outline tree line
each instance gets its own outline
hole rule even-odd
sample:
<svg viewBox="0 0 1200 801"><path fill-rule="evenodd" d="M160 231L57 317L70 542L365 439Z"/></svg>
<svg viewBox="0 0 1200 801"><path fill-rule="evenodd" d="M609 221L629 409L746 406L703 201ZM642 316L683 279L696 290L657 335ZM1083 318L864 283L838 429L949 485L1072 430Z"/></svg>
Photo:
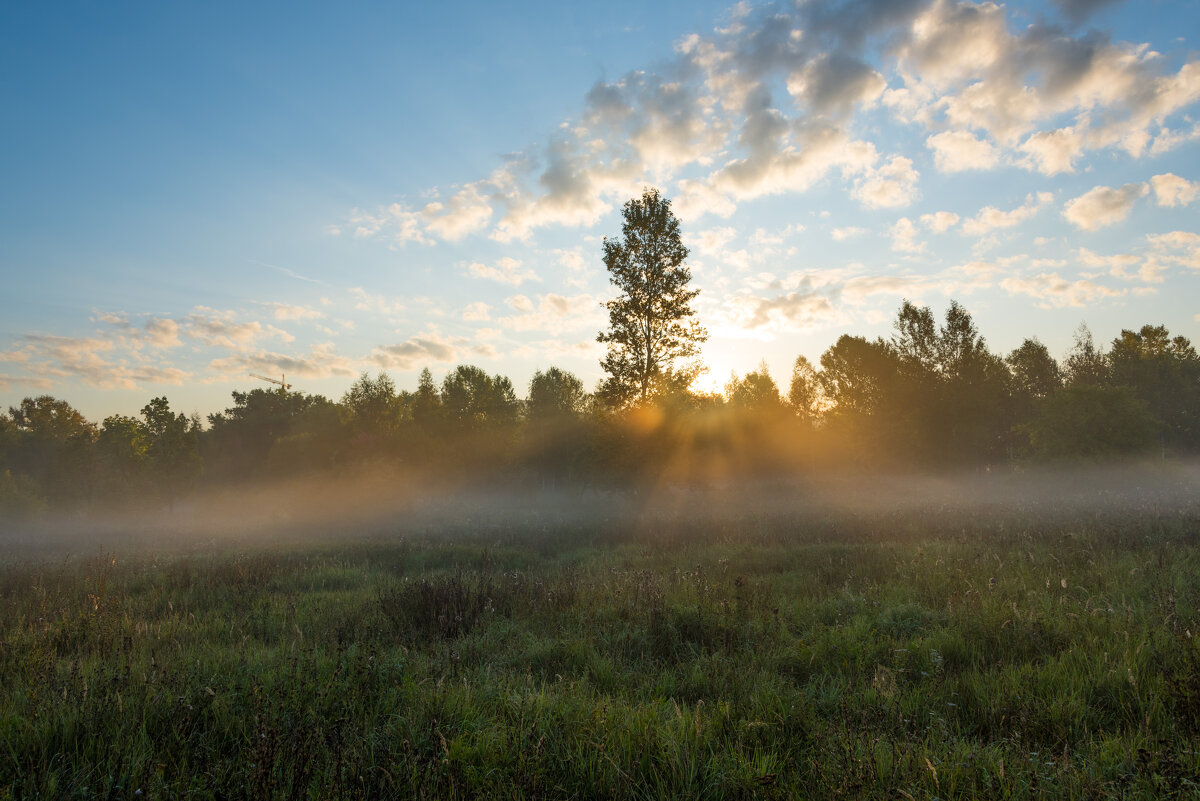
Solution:
<svg viewBox="0 0 1200 801"><path fill-rule="evenodd" d="M458 365L437 384L427 367L412 390L399 390L387 374L361 375L338 401L289 389L233 391L233 406L202 420L172 410L166 397L153 398L136 417L114 415L95 425L67 403L50 396L27 398L0 417L0 515L36 514L40 509L171 503L194 488L389 464L425 481L501 480L539 487L654 480L686 482L822 470L979 470L1046 460L1092 460L1151 456L1176 458L1200 453L1200 359L1190 341L1154 324L1122 332L1105 351L1083 326L1061 364L1038 339L1028 339L1006 356L991 352L966 309L953 300L940 323L930 308L903 301L888 339L843 335L814 364L799 356L783 391L764 365L726 383L723 395L694 392L706 331L695 318L688 254L669 200L649 188L624 205L621 239L604 239L603 260L619 295L607 303L610 327L596 338L605 345L604 378L590 394L577 376L554 366L534 374L522 399L509 378L472 365Z"/></svg>
<svg viewBox="0 0 1200 801"><path fill-rule="evenodd" d="M461 364L437 382L426 368L413 389L398 389L387 373L362 374L339 400L292 390L233 391L231 406L202 420L173 410L166 397L154 397L137 416L114 415L94 424L65 401L48 395L29 397L0 416L0 510L9 517L49 508L93 508L134 503L167 505L197 487L333 471L389 463L428 477L461 480L500 480L537 487L643 480L649 474L675 481L836 469L998 469L1049 460L1096 460L1129 457L1177 458L1200 453L1200 359L1190 341L1155 324L1124 331L1103 349L1083 327L1061 363L1035 338L1002 356L990 351L965 308L953 301L940 324L929 309L904 301L888 339L843 335L814 364L799 356L786 386L780 387L764 365L728 381L721 395L696 392L678 382L616 400L603 384L590 394L576 375L556 367L537 371L520 398L510 378Z"/></svg>

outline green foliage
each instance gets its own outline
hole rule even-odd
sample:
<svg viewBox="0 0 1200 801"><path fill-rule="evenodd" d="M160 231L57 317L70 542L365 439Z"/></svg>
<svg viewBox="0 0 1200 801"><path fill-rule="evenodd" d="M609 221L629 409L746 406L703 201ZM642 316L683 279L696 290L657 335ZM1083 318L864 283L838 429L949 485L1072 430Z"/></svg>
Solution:
<svg viewBox="0 0 1200 801"><path fill-rule="evenodd" d="M1108 356L1110 379L1114 384L1129 387L1158 421L1161 438L1183 449L1194 449L1200 445L1200 357L1188 339L1181 336L1172 337L1164 326L1145 325L1137 332L1124 329L1114 341Z"/></svg>
<svg viewBox="0 0 1200 801"><path fill-rule="evenodd" d="M433 531L390 540L346 540L314 547L57 557L0 567L0 793L15 798L649 798L1192 798L1200 768L1200 675L1197 510L1193 504L1111 516L969 509L809 516L748 514L621 526L548 521L478 532Z"/></svg>
<svg viewBox="0 0 1200 801"><path fill-rule="evenodd" d="M736 375L731 375L730 381L725 386L725 399L731 406L742 411L760 414L771 415L782 411L783 404L778 387L769 373L767 366L764 361L757 370L748 373L739 380Z"/></svg>
<svg viewBox="0 0 1200 801"><path fill-rule="evenodd" d="M1155 453L1162 461L1200 454L1200 359L1190 341L1154 324L1122 331L1105 353L1082 326L1061 367L1041 342L1029 338L1004 359L990 352L967 309L952 300L940 325L931 309L903 301L890 340L843 335L821 355L819 370L802 356L794 364L785 400L765 364L727 383L724 397L691 390L698 363L673 367L660 359L641 379L608 377L591 397L578 377L556 366L535 372L522 400L508 377L461 364L437 382L428 367L420 372L415 391L400 390L387 374L361 375L338 402L293 391L233 391L231 407L208 417L209 428L172 410L166 398L153 398L138 418L110 415L99 430L66 402L47 396L27 399L0 417L0 463L53 509L75 513L102 506L152 506L194 488L369 466L383 480L388 469L418 475L430 484L488 480L505 485L553 487L654 482L712 483L738 477L814 473L829 469L901 470L1013 469L1032 459L1107 459ZM627 206L626 241L606 243L606 252L633 287L612 309L649 308L656 315L679 312L679 320L629 324L644 331L694 324L678 226L668 202L651 190ZM656 247L661 250L653 269L644 265ZM685 351L702 340L676 342ZM672 292L651 302L664 287Z"/></svg>
<svg viewBox="0 0 1200 801"><path fill-rule="evenodd" d="M1081 458L1100 459L1147 453L1156 443L1156 421L1130 388L1089 383L1080 383L1063 388L1046 400L1031 427L1031 439L1035 452L1044 458L1057 459Z"/></svg>
<svg viewBox="0 0 1200 801"><path fill-rule="evenodd" d="M33 481L22 475L15 476L8 470L2 470L0 474L0 523L25 521L37 518L47 510L46 499L39 494Z"/></svg>
<svg viewBox="0 0 1200 801"><path fill-rule="evenodd" d="M518 418L519 406L512 383L508 378L500 375L489 376L479 367L472 365L460 365L448 374L443 381L441 395L442 410L447 420L454 424L458 431L468 433L487 428L502 428L514 426Z"/></svg>
<svg viewBox="0 0 1200 801"><path fill-rule="evenodd" d="M1025 403L1032 404L1045 399L1054 393L1062 384L1062 377L1058 364L1050 354L1046 346L1035 338L1025 340L1021 346L1011 352L1006 360L1012 374L1012 393Z"/></svg>
<svg viewBox="0 0 1200 801"><path fill-rule="evenodd" d="M1089 384L1100 384L1107 381L1109 374L1109 365L1107 357L1095 344L1093 336L1086 324L1082 324L1075 333L1073 347L1066 357L1063 367L1066 383L1070 385Z"/></svg>
<svg viewBox="0 0 1200 801"><path fill-rule="evenodd" d="M379 373L375 379L371 379L367 373L363 372L341 399L340 405L349 426L363 439L373 441L390 438L398 431L408 412L403 399L397 394L394 382L386 372Z"/></svg>
<svg viewBox="0 0 1200 801"><path fill-rule="evenodd" d="M90 496L94 478L92 446L96 437L96 427L66 402L47 395L34 398L26 398L16 407L10 407L5 436L4 464L16 474L27 476L38 489L38 493L52 502L67 505L85 500Z"/></svg>
<svg viewBox="0 0 1200 801"><path fill-rule="evenodd" d="M412 398L412 412L413 420L423 433L428 435L435 433L442 418L442 403L430 371L427 367L422 369L419 377L417 389Z"/></svg>
<svg viewBox="0 0 1200 801"><path fill-rule="evenodd" d="M198 451L199 420L172 412L167 397L158 397L151 400L141 411L146 444L146 457L160 485L171 501L200 474L202 460Z"/></svg>
<svg viewBox="0 0 1200 801"><path fill-rule="evenodd" d="M805 356L798 356L794 364L788 391L787 401L794 414L805 423L812 424L819 418L822 410L822 402L819 376L810 361Z"/></svg>
<svg viewBox="0 0 1200 801"><path fill-rule="evenodd" d="M609 329L596 338L608 348L601 365L607 374L599 394L612 406L622 407L634 402L644 403L656 394L685 392L702 368L698 361L700 344L707 340L707 331L697 322L692 305L700 290L690 289L691 271L683 264L689 252L682 242L678 220L672 213L669 200L661 196L657 189L646 189L641 199L631 199L623 209L622 240L604 239L604 261L612 283L621 293L606 304L609 314Z"/></svg>
<svg viewBox="0 0 1200 801"><path fill-rule="evenodd" d="M548 421L555 421L580 417L585 410L588 400L582 381L572 373L553 366L544 371L536 371L530 382L527 406L527 414L531 422Z"/></svg>

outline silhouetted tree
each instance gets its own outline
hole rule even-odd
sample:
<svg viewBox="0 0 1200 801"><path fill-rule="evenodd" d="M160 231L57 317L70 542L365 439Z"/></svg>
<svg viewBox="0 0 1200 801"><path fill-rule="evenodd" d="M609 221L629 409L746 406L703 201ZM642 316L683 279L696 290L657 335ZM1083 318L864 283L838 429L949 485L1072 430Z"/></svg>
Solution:
<svg viewBox="0 0 1200 801"><path fill-rule="evenodd" d="M1113 342L1109 355L1109 379L1112 383L1129 387L1158 421L1160 440L1164 454L1168 447L1193 450L1200 446L1200 358L1189 340L1181 336L1172 337L1165 326L1145 325L1139 331L1123 330Z"/></svg>
<svg viewBox="0 0 1200 801"><path fill-rule="evenodd" d="M455 424L458 431L465 433L489 427L493 428L513 425L518 417L519 405L510 379L501 375L489 376L479 367L472 365L460 365L448 374L443 381L441 396L442 405L448 420Z"/></svg>
<svg viewBox="0 0 1200 801"><path fill-rule="evenodd" d="M1035 338L1026 340L1009 354L1005 360L1010 372L1010 400L1009 407L1012 424L1010 432L1010 456L1027 453L1031 448L1030 425L1037 416L1042 404L1062 386L1062 375L1058 364L1044 344Z"/></svg>
<svg viewBox="0 0 1200 801"><path fill-rule="evenodd" d="M607 375L600 393L612 406L624 406L633 401L644 402L664 386L672 393L687 389L701 371L698 346L707 339L707 332L694 317L692 302L700 292L689 287L692 272L683 264L689 252L682 242L678 221L670 209L670 201L660 195L657 189L646 189L641 199L630 200L624 207L621 241L605 238L603 261L621 295L606 304L609 314L609 330L599 333L597 340L607 345L607 352L601 364Z"/></svg>
<svg viewBox="0 0 1200 801"><path fill-rule="evenodd" d="M820 387L823 393L832 403L831 416L836 418L865 417L877 414L883 405L886 389L894 385L898 366L892 353L881 340L869 341L862 337L843 335L821 357Z"/></svg>
<svg viewBox="0 0 1200 801"><path fill-rule="evenodd" d="M442 402L429 368L425 366L419 375L418 386L412 398L412 414L414 422L421 431L428 435L435 432L442 418Z"/></svg>
<svg viewBox="0 0 1200 801"><path fill-rule="evenodd" d="M1146 452L1155 446L1156 420L1129 387L1083 382L1063 387L1047 399L1031 427L1031 440L1036 453L1044 458L1057 459L1102 459Z"/></svg>
<svg viewBox="0 0 1200 801"><path fill-rule="evenodd" d="M809 424L815 423L821 412L821 393L819 375L809 360L801 354L795 360L789 385L787 401L793 412L802 422Z"/></svg>
<svg viewBox="0 0 1200 801"><path fill-rule="evenodd" d="M986 344L966 309L952 300L938 338L939 369L942 380L941 412L945 417L929 433L941 446L942 460L951 463L985 463L1001 456L1011 424L1003 417L1007 406L1009 373L1002 359L989 351Z"/></svg>
<svg viewBox="0 0 1200 801"><path fill-rule="evenodd" d="M346 454L345 431L339 406L323 396L306 396L306 402L296 410L287 428L287 432L277 437L271 447L266 466L273 474L292 474L328 468L342 460Z"/></svg>
<svg viewBox="0 0 1200 801"><path fill-rule="evenodd" d="M372 449L377 449L393 442L406 415L407 410L402 398L398 395L393 381L386 372L380 372L374 380L364 371L341 399L340 403L347 423L355 434L360 445Z"/></svg>
<svg viewBox="0 0 1200 801"><path fill-rule="evenodd" d="M1104 383L1108 378L1108 360L1106 355L1096 347L1092 333L1086 324L1080 324L1074 335L1074 344L1063 362L1063 371L1066 383L1070 385Z"/></svg>
<svg viewBox="0 0 1200 801"><path fill-rule="evenodd" d="M552 366L545 371L536 371L530 382L527 410L530 421L547 421L581 416L587 402L587 394L584 389L582 381L573 374L556 367Z"/></svg>
<svg viewBox="0 0 1200 801"><path fill-rule="evenodd" d="M166 494L169 502L173 504L184 487L190 483L199 473L202 465L197 446L200 424L198 418L190 418L183 414L172 412L167 397L155 397L141 411L148 446L147 454L154 477Z"/></svg>
<svg viewBox="0 0 1200 801"><path fill-rule="evenodd" d="M291 435L298 418L314 406L330 404L325 398L295 391L287 392L257 388L247 392L232 391L234 405L221 412L207 416L210 426L202 438L202 451L208 468L224 477L245 477L259 472L270 457L276 442Z"/></svg>
<svg viewBox="0 0 1200 801"><path fill-rule="evenodd" d="M87 420L67 402L47 395L34 398L24 398L18 406L9 408L10 427L10 444L6 462L14 473L28 476L41 493L53 502L62 503L75 500L83 501L90 497L94 478L92 446L96 436L96 426Z"/></svg>
<svg viewBox="0 0 1200 801"><path fill-rule="evenodd" d="M541 484L545 486L556 486L561 478L577 473L578 464L586 456L588 428L582 418L589 400L582 381L570 372L552 366L544 371L537 371L531 379L526 407L527 412L529 445L536 461Z"/></svg>
<svg viewBox="0 0 1200 801"><path fill-rule="evenodd" d="M1009 354L1006 361L1012 376L1012 390L1015 395L1032 402L1042 400L1048 397L1062 385L1062 377L1058 364L1049 352L1048 348L1035 338L1026 340Z"/></svg>
<svg viewBox="0 0 1200 801"><path fill-rule="evenodd" d="M761 414L773 414L783 410L783 403L776 383L770 375L768 367L764 360L758 369L750 372L740 379L734 373L724 387L727 404L736 409Z"/></svg>
<svg viewBox="0 0 1200 801"><path fill-rule="evenodd" d="M106 500L119 499L125 502L143 494L150 475L150 438L146 426L138 419L122 415L113 415L104 420L96 442L97 457L103 469L104 486L102 494Z"/></svg>

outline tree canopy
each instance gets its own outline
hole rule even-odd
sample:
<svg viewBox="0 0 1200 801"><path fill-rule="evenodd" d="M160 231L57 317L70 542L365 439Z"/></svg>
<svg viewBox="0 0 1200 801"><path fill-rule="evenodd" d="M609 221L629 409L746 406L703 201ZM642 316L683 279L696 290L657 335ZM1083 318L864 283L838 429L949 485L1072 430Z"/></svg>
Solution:
<svg viewBox="0 0 1200 801"><path fill-rule="evenodd" d="M657 189L646 189L641 198L628 201L624 206L621 240L604 238L603 261L620 294L606 304L609 314L609 329L599 334L597 339L608 347L601 365L607 375L600 392L613 406L622 407L635 401L643 403L658 392L672 393L688 388L702 369L698 360L700 344L707 340L707 332L696 319L692 303L700 291L690 288L691 271L684 263L689 251L682 243L679 221L672 212L669 200L661 196Z"/></svg>

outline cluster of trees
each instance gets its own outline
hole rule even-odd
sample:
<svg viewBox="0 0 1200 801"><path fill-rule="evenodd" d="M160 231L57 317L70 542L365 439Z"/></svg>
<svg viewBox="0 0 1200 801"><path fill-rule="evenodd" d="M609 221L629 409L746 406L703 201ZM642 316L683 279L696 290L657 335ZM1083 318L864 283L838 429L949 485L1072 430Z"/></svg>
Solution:
<svg viewBox="0 0 1200 801"><path fill-rule="evenodd" d="M96 426L63 401L47 396L27 399L0 416L0 513L29 513L45 507L171 502L196 483L230 483L386 461L429 479L498 478L544 484L642 479L649 474L671 481L702 480L755 473L840 468L977 469L1038 459L1099 459L1156 453L1161 457L1200 453L1200 359L1190 341L1158 325L1123 331L1104 352L1084 327L1061 365L1037 339L1029 339L1005 357L991 352L966 309L953 301L940 325L929 308L903 301L890 339L843 335L814 365L799 356L783 393L765 366L729 381L722 396L692 392L706 331L695 319L686 250L669 201L650 188L625 205L622 238L604 241L604 262L620 295L608 303L610 328L597 336L606 346L605 377L591 394L577 376L555 367L535 373L522 400L510 380L472 365L457 366L437 384L425 368L414 390L398 390L388 374L362 375L338 402L286 388L233 393L233 406L202 421L173 411L166 398L151 399L138 417L112 416Z"/></svg>
<svg viewBox="0 0 1200 801"><path fill-rule="evenodd" d="M814 364L799 356L787 387L780 388L765 366L729 380L722 395L695 393L677 381L614 399L603 383L591 394L572 373L555 367L536 373L521 398L510 379L471 365L457 366L437 384L427 368L412 390L397 389L388 374L362 375L339 400L287 390L234 391L231 406L202 420L173 411L166 397L153 398L136 418L117 414L94 424L63 400L47 396L26 399L0 416L0 507L8 513L132 503L169 504L196 485L233 483L385 462L434 478L498 478L535 485L644 478L648 471L677 481L754 473L849 468L983 469L1044 459L1098 459L1129 456L1176 457L1200 453L1200 359L1190 341L1156 325L1123 331L1104 351L1084 328L1061 364L1034 338L1004 356L990 352L965 308L953 302L940 325L929 308L903 303L890 338L841 337Z"/></svg>

